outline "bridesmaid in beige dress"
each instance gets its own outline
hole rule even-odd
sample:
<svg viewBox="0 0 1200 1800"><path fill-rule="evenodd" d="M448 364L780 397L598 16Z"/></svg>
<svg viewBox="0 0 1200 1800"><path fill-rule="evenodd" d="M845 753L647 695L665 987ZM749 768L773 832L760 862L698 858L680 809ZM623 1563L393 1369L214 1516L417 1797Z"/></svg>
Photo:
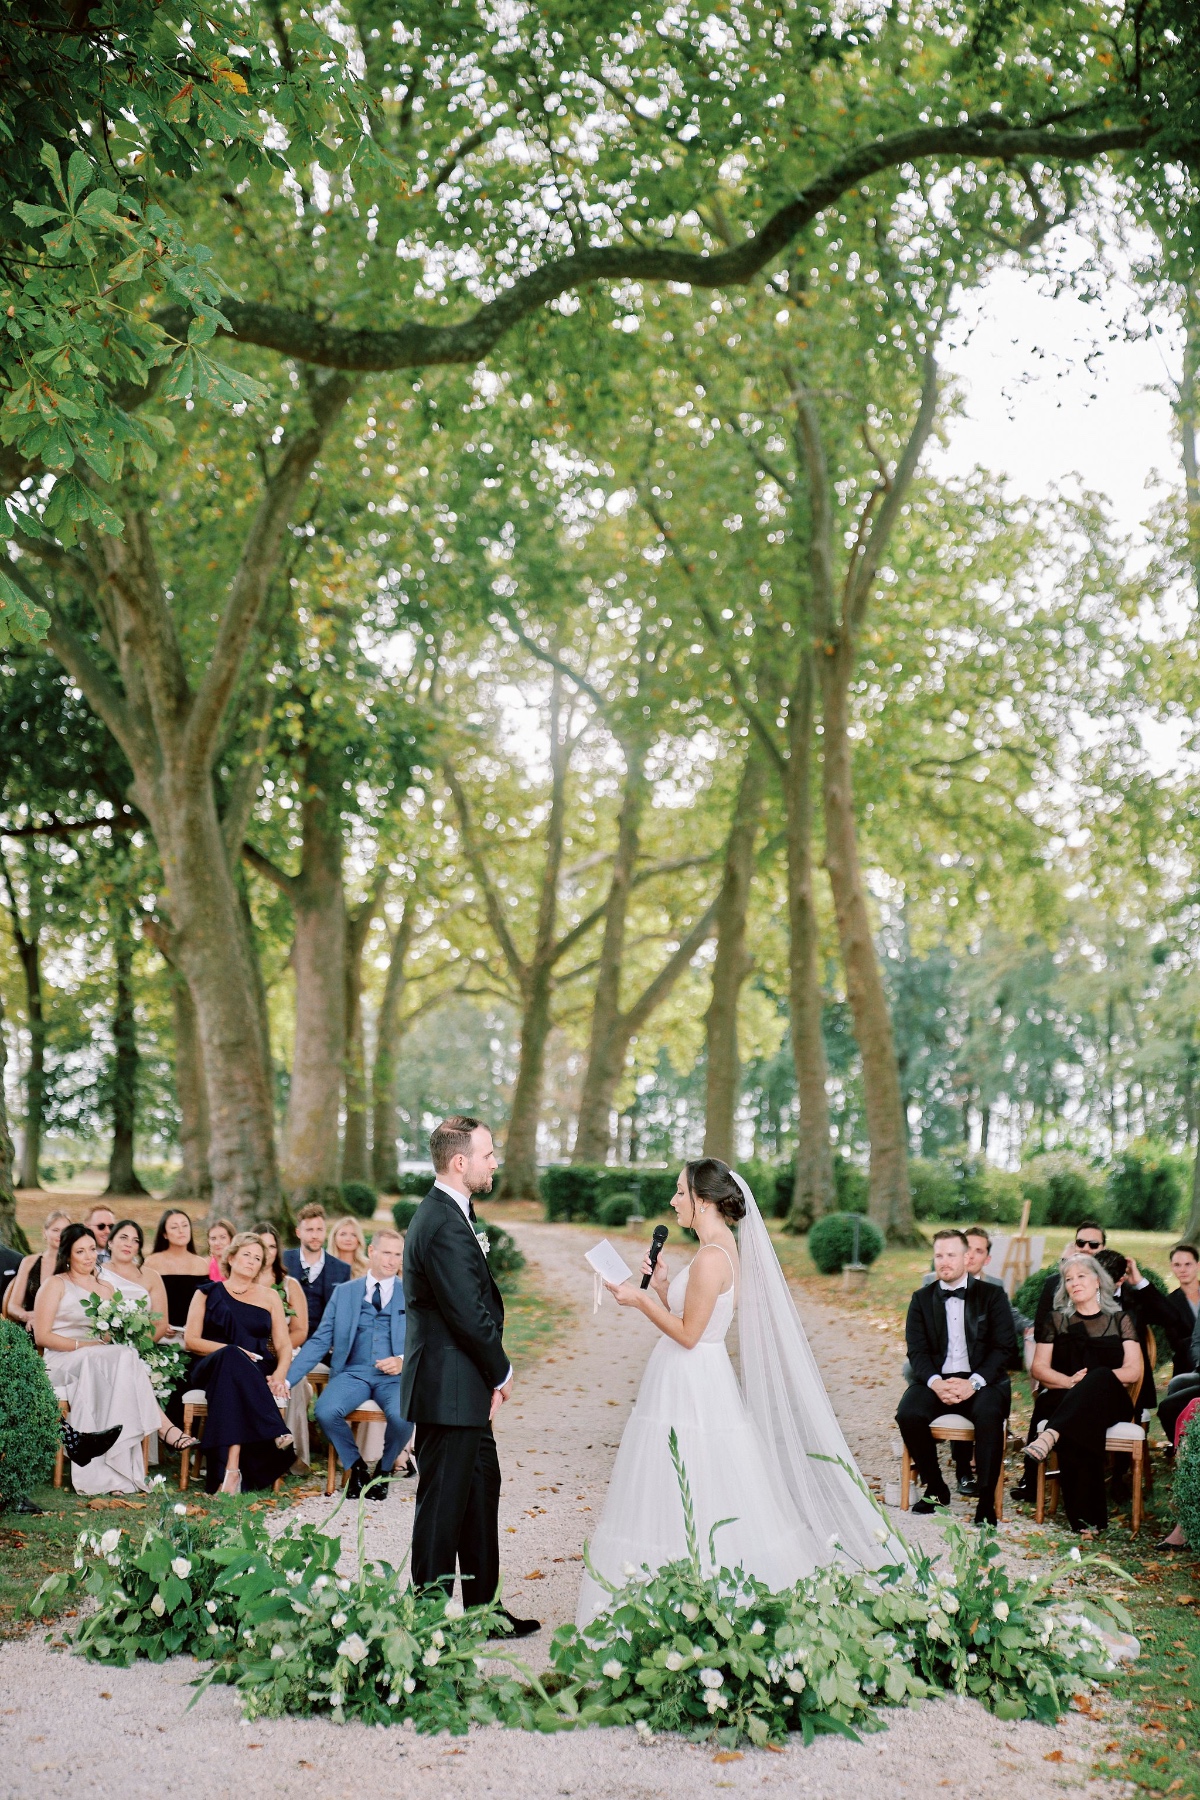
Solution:
<svg viewBox="0 0 1200 1800"><path fill-rule="evenodd" d="M91 1495L144 1491L146 1482L142 1440L156 1430L173 1449L192 1442L170 1422L157 1403L148 1372L132 1346L105 1343L98 1339L82 1302L89 1293L111 1298L117 1289L95 1275L97 1241L86 1225L72 1225L62 1233L55 1274L39 1289L34 1310L34 1333L56 1394L68 1401L71 1431L85 1436L117 1432L110 1444L83 1465L72 1461L72 1484L76 1492Z"/></svg>

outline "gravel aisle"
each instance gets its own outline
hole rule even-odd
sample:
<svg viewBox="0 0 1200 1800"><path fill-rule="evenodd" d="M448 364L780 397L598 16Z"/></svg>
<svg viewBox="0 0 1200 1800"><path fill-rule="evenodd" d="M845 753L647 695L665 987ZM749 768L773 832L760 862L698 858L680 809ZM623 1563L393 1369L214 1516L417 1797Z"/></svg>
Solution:
<svg viewBox="0 0 1200 1800"><path fill-rule="evenodd" d="M524 1800L563 1795L686 1797L719 1789L778 1790L823 1800L881 1800L936 1791L968 1800L1040 1800L1068 1792L1115 1798L1128 1784L1088 1778L1106 1729L1073 1713L1056 1728L998 1723L973 1703L932 1702L857 1746L832 1737L782 1753L748 1752L739 1760L714 1764L712 1750L665 1740L643 1747L627 1729L547 1737L498 1729L474 1730L466 1740L421 1739L412 1731L284 1720L243 1724L230 1692L212 1688L189 1714L191 1663L108 1671L49 1648L37 1638L0 1646L0 1795L62 1800L162 1800L183 1782L189 1795L264 1800L288 1792L467 1797L494 1794ZM512 1229L545 1284L579 1307L578 1323L530 1375L517 1370L516 1398L501 1412L498 1433L504 1483L499 1521L507 1601L514 1612L542 1618L545 1630L522 1646L532 1666L541 1666L552 1627L573 1616L582 1543L601 1509L608 1471L652 1342L652 1326L607 1301L593 1318L590 1274L582 1263L583 1236L572 1228L527 1224ZM882 1481L897 1478L892 1448L900 1355L895 1331L805 1300L802 1312L838 1412L863 1471ZM394 1561L407 1552L414 1507L409 1486L367 1512L370 1553ZM905 1534L935 1541L936 1525L908 1518ZM327 1505L309 1500L305 1514L322 1517Z"/></svg>

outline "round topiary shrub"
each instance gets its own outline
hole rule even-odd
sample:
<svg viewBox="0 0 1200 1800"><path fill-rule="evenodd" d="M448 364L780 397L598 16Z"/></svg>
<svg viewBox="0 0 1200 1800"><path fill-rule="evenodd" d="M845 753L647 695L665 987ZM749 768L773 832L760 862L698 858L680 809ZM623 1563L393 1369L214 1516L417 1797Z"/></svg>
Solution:
<svg viewBox="0 0 1200 1800"><path fill-rule="evenodd" d="M0 1510L6 1511L51 1477L59 1438L59 1406L43 1363L25 1330L13 1322L0 1319Z"/></svg>
<svg viewBox="0 0 1200 1800"><path fill-rule="evenodd" d="M1173 1513L1186 1534L1189 1546L1200 1546L1200 1412L1192 1418L1183 1435L1176 1458L1171 1500Z"/></svg>
<svg viewBox="0 0 1200 1800"><path fill-rule="evenodd" d="M420 1204L420 1200L408 1199L399 1199L392 1206L392 1215L397 1229L405 1233L411 1224Z"/></svg>
<svg viewBox="0 0 1200 1800"><path fill-rule="evenodd" d="M526 1259L509 1233L489 1222L485 1228L489 1243L487 1258L493 1276L503 1292L509 1291L514 1276L525 1267Z"/></svg>
<svg viewBox="0 0 1200 1800"><path fill-rule="evenodd" d="M1050 1265L1030 1273L1018 1287L1013 1297L1013 1305L1020 1312L1031 1319L1035 1317L1043 1289L1052 1271Z"/></svg>
<svg viewBox="0 0 1200 1800"><path fill-rule="evenodd" d="M609 1194L601 1201L597 1209L597 1218L599 1223L610 1228L624 1228L632 1214L640 1210L639 1196L628 1191Z"/></svg>
<svg viewBox="0 0 1200 1800"><path fill-rule="evenodd" d="M374 1216L378 1199L375 1189L365 1182L352 1180L341 1183L341 1199L347 1210L359 1218L369 1219Z"/></svg>
<svg viewBox="0 0 1200 1800"><path fill-rule="evenodd" d="M836 1274L847 1264L855 1261L855 1245L857 1232L857 1261L861 1264L873 1264L885 1247L884 1234L874 1222L861 1215L850 1213L831 1213L817 1221L808 1235L808 1249L813 1261L823 1274Z"/></svg>

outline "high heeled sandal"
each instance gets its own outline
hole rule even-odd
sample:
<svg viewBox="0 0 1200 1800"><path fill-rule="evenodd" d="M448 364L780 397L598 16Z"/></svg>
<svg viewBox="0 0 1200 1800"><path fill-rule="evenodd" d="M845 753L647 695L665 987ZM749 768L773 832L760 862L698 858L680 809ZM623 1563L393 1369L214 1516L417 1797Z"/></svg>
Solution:
<svg viewBox="0 0 1200 1800"><path fill-rule="evenodd" d="M159 1435L168 1448L177 1451L196 1449L200 1446L200 1440L184 1432L180 1427L172 1426L170 1431L161 1431Z"/></svg>
<svg viewBox="0 0 1200 1800"><path fill-rule="evenodd" d="M242 1488L242 1474L240 1468L231 1473L227 1471L218 1491L222 1494L232 1497L240 1495ZM231 1478L236 1485L229 1485Z"/></svg>
<svg viewBox="0 0 1200 1800"><path fill-rule="evenodd" d="M1026 1445L1024 1454L1037 1462L1044 1462L1055 1447L1059 1439L1059 1432L1047 1427Z"/></svg>

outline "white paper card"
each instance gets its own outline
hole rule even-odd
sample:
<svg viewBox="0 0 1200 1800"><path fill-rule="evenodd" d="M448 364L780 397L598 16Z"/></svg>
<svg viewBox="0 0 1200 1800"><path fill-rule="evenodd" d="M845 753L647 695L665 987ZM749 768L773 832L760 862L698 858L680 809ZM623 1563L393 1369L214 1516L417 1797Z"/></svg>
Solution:
<svg viewBox="0 0 1200 1800"><path fill-rule="evenodd" d="M618 1285L632 1278L632 1273L609 1240L604 1239L586 1253L586 1260L594 1271L603 1280L614 1285Z"/></svg>

